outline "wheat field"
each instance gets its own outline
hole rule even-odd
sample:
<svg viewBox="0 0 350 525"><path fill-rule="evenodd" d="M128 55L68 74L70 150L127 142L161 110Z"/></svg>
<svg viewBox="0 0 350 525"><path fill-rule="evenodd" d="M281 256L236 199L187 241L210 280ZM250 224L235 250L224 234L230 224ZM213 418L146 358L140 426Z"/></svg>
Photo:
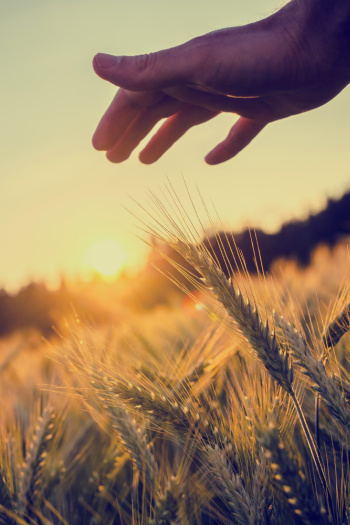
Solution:
<svg viewBox="0 0 350 525"><path fill-rule="evenodd" d="M172 214L153 197L158 216L143 214L142 223L148 233L180 254L195 271L180 267L173 261L175 269L186 277L186 291L194 301L137 313L126 310L121 324L98 329L80 321L78 313L57 327L57 336L49 342L17 336L5 341L1 371L0 465L0 523L53 525L172 524L350 524L349 463L350 417L350 336L349 254L344 246L332 250L318 249L309 268L302 270L292 263L284 263L274 275L265 275L261 269L257 247L257 275L248 275L242 254L236 251L234 268L227 253L228 272L224 272L203 240L203 234L177 204Z"/></svg>

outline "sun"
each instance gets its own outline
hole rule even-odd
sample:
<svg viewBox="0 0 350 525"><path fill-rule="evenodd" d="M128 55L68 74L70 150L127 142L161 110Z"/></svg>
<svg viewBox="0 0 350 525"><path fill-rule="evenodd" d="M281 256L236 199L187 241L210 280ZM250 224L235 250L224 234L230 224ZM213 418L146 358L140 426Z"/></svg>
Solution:
<svg viewBox="0 0 350 525"><path fill-rule="evenodd" d="M125 263L126 255L122 248L113 240L106 239L98 242L91 247L86 254L86 263L103 276L107 277L111 277L115 276Z"/></svg>

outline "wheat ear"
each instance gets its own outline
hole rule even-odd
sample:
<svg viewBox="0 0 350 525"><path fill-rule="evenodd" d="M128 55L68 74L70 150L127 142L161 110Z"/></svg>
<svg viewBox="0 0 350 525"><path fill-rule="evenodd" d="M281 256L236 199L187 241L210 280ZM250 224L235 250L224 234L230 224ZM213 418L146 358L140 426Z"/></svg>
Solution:
<svg viewBox="0 0 350 525"><path fill-rule="evenodd" d="M154 509L154 517L148 520L148 525L168 525L176 523L179 517L179 500L182 495L181 487L176 476L171 476L168 482L164 493L158 496Z"/></svg>
<svg viewBox="0 0 350 525"><path fill-rule="evenodd" d="M107 407L113 422L113 430L121 440L123 448L129 453L130 457L138 469L141 475L144 473L146 479L150 486L154 488L158 477L158 468L153 451L152 445L149 441L147 434L136 422L127 411L116 407Z"/></svg>
<svg viewBox="0 0 350 525"><path fill-rule="evenodd" d="M12 500L10 492L8 488L7 483L5 478L0 471L0 524L10 525L14 525L14 521L4 512L3 514L2 507L3 508L10 511L14 511L14 503Z"/></svg>
<svg viewBox="0 0 350 525"><path fill-rule="evenodd" d="M275 481L277 485L284 494L291 509L296 515L301 517L303 523L310 525L323 525L330 524L325 509L321 508L316 500L310 485L306 482L304 476L294 461L285 449L283 444L280 440L278 434L278 430L272 422L268 428L264 428L260 433L259 439L261 444L265 449L266 457L270 459Z"/></svg>
<svg viewBox="0 0 350 525"><path fill-rule="evenodd" d="M236 323L239 331L244 335L258 359L262 362L270 374L288 393L292 395L293 371L287 352L283 352L278 345L274 334L270 329L268 322L263 323L257 310L249 301L244 299L241 293L235 289L232 280L227 278L221 269L216 265L211 256L190 244L177 240L174 247L201 273L204 282L224 307L230 316Z"/></svg>
<svg viewBox="0 0 350 525"><path fill-rule="evenodd" d="M185 403L181 402L181 398L174 392L171 400L156 392L150 391L130 383L126 385L121 382L115 382L114 392L117 400L124 402L126 406L138 412L141 417L145 418L154 424L156 429L161 430L165 430L172 438L174 429L181 443L188 438L189 432L196 436L197 444L201 447L207 443L212 444L217 444L220 448L226 446L228 442L228 438L208 417L206 411L198 405L190 402ZM200 450L196 451L201 454Z"/></svg>
<svg viewBox="0 0 350 525"><path fill-rule="evenodd" d="M5 479L0 470L0 504L9 509L13 508L12 507L12 499Z"/></svg>
<svg viewBox="0 0 350 525"><path fill-rule="evenodd" d="M233 470L231 465L227 458L224 450L220 450L218 446L212 447L207 446L207 456L210 467L210 476L215 487L217 494L224 502L226 506L231 512L234 523L241 525L249 525L254 522L250 521L252 507L253 505L249 494L244 486L243 481L239 474Z"/></svg>
<svg viewBox="0 0 350 525"><path fill-rule="evenodd" d="M320 394L333 416L344 425L347 432L350 433L350 415L343 395L338 386L335 376L329 376L322 361L315 358L303 336L289 323L281 316L274 312L274 318L276 326L281 332L288 345L288 348L305 375L309 377L313 382L312 387L316 394Z"/></svg>
<svg viewBox="0 0 350 525"><path fill-rule="evenodd" d="M253 503L250 518L250 525L258 524L261 525L268 525L270 522L270 516L273 503L270 491L271 482L272 480L271 469L268 464L266 456L262 450L260 450L259 458L257 461L256 467L254 471L252 482L252 494L251 498Z"/></svg>
<svg viewBox="0 0 350 525"><path fill-rule="evenodd" d="M150 486L154 487L158 476L158 467L152 449L145 431L139 427L136 421L125 408L116 405L115 402L111 402L111 393L110 380L97 372L93 377L96 377L97 381L91 380L95 396L84 390L80 392L88 406L99 413L103 410L111 424L112 432L118 439L122 447L129 455L131 460L140 473L144 475Z"/></svg>
<svg viewBox="0 0 350 525"><path fill-rule="evenodd" d="M18 514L22 518L39 501L42 490L42 477L46 464L49 450L53 440L56 415L52 408L45 408L42 417L40 417L37 423L33 438L28 449L20 476L20 482L18 500Z"/></svg>

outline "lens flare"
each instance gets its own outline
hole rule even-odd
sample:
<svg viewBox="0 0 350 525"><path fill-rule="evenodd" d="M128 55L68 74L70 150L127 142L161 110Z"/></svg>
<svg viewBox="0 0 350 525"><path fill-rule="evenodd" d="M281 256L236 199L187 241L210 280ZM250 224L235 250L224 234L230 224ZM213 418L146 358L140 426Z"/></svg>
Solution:
<svg viewBox="0 0 350 525"><path fill-rule="evenodd" d="M103 276L110 277L115 276L120 271L124 264L126 259L126 255L122 248L115 241L106 239L108 240L102 240L93 245L86 254L86 263L92 268Z"/></svg>

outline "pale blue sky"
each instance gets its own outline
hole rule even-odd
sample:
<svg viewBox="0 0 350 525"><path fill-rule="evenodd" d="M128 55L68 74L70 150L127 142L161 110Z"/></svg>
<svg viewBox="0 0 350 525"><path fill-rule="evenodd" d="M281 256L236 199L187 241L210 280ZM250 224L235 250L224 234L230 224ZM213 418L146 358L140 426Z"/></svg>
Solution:
<svg viewBox="0 0 350 525"><path fill-rule="evenodd" d="M134 235L134 229L123 207L128 201L128 194L143 204L147 189L155 190L169 178L181 194L183 187L181 180L183 175L191 188L199 187L205 199L213 200L223 221L236 230L245 224L274 228L283 220L322 206L327 196L339 195L350 186L349 152L350 88L326 106L310 113L272 124L238 157L220 166L209 167L202 161L206 153L226 135L235 118L231 115L224 115L190 132L155 165L146 166L139 164L136 153L125 164L113 165L91 147L91 136L100 117L115 93L115 88L96 77L91 66L92 57L98 52L117 54L137 54L172 46L214 29L251 22L270 14L279 3L271 0L170 1L166 0L10 0L0 0L0 56L2 68L1 92L0 157L0 243L1 249L0 286L14 287L25 283L31 278L53 278L63 272L73 276L84 270L84 257L90 246L101 239L112 238L121 245L134 263L146 249Z"/></svg>

